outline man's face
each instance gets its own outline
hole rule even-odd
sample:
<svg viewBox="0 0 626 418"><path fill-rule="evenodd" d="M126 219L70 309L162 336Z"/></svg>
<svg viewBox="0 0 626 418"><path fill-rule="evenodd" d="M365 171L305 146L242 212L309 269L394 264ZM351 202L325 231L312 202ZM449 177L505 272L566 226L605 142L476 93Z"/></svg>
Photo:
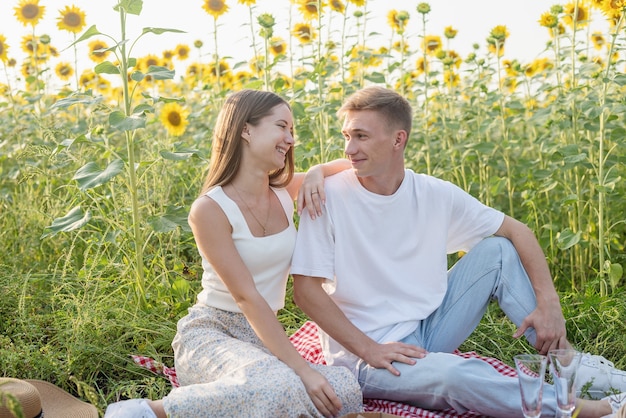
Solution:
<svg viewBox="0 0 626 418"><path fill-rule="evenodd" d="M392 157L394 152L395 131L391 129L385 119L379 112L371 110L346 111L342 132L345 140L345 153L358 177L384 176L395 161Z"/></svg>

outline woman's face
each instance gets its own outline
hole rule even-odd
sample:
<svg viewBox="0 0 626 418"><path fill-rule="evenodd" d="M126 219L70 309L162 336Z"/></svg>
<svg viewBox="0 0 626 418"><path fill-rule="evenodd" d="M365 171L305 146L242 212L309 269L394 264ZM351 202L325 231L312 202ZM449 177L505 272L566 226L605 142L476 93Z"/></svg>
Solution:
<svg viewBox="0 0 626 418"><path fill-rule="evenodd" d="M290 108L285 104L279 104L272 109L271 113L261 119L259 123L255 126L248 123L244 129L242 136L249 144L251 155L269 165L268 170L272 170L284 167L286 154L294 144L293 131L293 118Z"/></svg>

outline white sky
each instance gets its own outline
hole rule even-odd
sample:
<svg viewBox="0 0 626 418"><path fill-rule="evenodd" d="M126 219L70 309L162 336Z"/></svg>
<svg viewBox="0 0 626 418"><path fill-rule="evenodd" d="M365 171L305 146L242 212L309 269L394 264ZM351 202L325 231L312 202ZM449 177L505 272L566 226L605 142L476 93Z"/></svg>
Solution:
<svg viewBox="0 0 626 418"><path fill-rule="evenodd" d="M472 44L479 43L484 50L488 33L495 25L506 25L510 33L505 50L505 58L528 62L541 54L549 38L546 30L537 23L541 14L557 3L566 4L555 0L430 0L431 11L428 16L427 33L442 36L444 27L451 26L458 30L457 38L452 41L451 47L464 57L472 50ZM213 54L213 18L202 9L203 0L144 0L143 9L141 16L128 15L128 38L133 39L138 35L143 27L155 27L179 29L188 32L184 34L167 33L162 35L147 34L140 40L133 55L137 57L150 53L160 55L163 50L174 48L179 43L190 45L192 59L196 58L193 43L197 38L204 42L203 54ZM119 17L112 9L118 0L40 0L39 4L46 7L44 19L36 28L36 35L49 34L53 44L61 51L74 41L72 34L57 29L56 24L59 11L69 5L74 5L86 12L87 27L95 24L99 31L119 39ZM218 19L219 56L230 55L237 60L252 57L250 50L250 33L248 8L238 4L236 0L226 0L231 10ZM368 32L375 30L382 35L372 39L372 48L388 44L390 30L387 21L387 13L392 9L408 11L410 15L410 23L407 33L413 45L417 45L421 31L421 17L415 9L420 0L368 0L370 19L367 24ZM22 37L33 33L31 27L22 25L13 14L20 0L0 0L0 33L6 37L10 56L21 62L23 55L21 47ZM276 19L276 35L287 38L289 0L257 0L255 16L261 13L272 13ZM73 52L68 48L58 60L73 62ZM79 57L86 57L87 41L79 45ZM335 12L334 22L340 23ZM350 5L350 11L354 11L355 5ZM301 21L297 16L292 23ZM85 65L92 65L89 60Z"/></svg>

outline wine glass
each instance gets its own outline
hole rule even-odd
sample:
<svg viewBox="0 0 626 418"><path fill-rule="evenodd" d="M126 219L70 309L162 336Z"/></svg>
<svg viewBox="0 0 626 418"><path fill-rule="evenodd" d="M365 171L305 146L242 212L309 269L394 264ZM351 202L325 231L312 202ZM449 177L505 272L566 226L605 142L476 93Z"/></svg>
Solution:
<svg viewBox="0 0 626 418"><path fill-rule="evenodd" d="M517 371L521 397L522 405L522 411L525 418L537 418L541 417L543 389L543 385L547 362L547 357L539 354L519 354L514 357L515 366Z"/></svg>
<svg viewBox="0 0 626 418"><path fill-rule="evenodd" d="M570 417L575 408L576 394L575 380L577 371L581 360L582 354L576 350L570 349L549 350L548 356L550 361L550 371L553 378L556 395L557 407L563 417Z"/></svg>

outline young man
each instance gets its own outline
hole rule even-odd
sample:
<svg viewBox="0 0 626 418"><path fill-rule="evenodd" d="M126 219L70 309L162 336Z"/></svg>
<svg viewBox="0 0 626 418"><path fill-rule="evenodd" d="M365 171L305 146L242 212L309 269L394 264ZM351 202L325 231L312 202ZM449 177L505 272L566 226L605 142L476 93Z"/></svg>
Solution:
<svg viewBox="0 0 626 418"><path fill-rule="evenodd" d="M296 303L322 328L321 339L326 361L330 364L347 366L355 373L366 397L398 401L429 409L453 408L460 412L471 410L493 417L521 417L522 413L517 379L503 376L485 362L451 354L477 326L491 299L496 299L506 314L518 327L514 337L524 336L541 354L553 349L571 347L566 337L565 322L544 254L532 232L523 224L480 202L451 183L404 169L404 150L411 130L412 110L409 102L393 91L373 86L358 91L348 99L338 113L344 120L345 152L354 168L325 179L326 214L314 220L301 218L292 265ZM590 393L602 398L611 387L626 393L626 373L615 369L601 357L586 355L579 372L585 382L591 381ZM607 400L587 401L580 404L580 417L599 417L612 413ZM544 414L555 416L555 391L548 385L544 391ZM447 272L447 254L459 251L468 252L451 270Z"/></svg>

